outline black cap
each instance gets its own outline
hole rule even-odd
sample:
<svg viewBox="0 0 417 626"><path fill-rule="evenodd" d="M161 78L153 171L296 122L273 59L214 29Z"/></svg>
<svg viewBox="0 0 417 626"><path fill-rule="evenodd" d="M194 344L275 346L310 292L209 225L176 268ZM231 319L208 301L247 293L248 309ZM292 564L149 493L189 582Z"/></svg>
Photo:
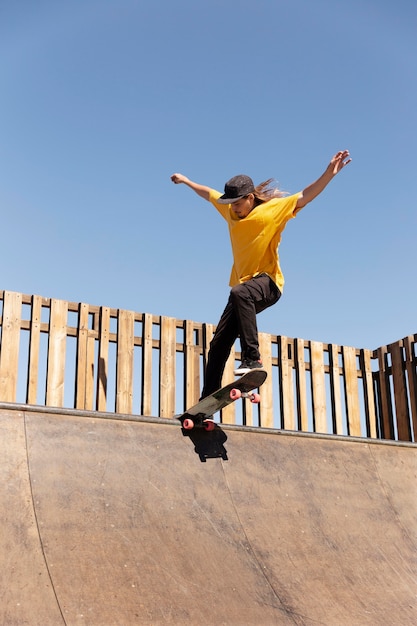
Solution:
<svg viewBox="0 0 417 626"><path fill-rule="evenodd" d="M252 180L249 176L243 175L237 175L229 180L225 185L224 190L225 193L216 201L222 204L229 204L237 201L244 197L250 193L254 192L255 188Z"/></svg>

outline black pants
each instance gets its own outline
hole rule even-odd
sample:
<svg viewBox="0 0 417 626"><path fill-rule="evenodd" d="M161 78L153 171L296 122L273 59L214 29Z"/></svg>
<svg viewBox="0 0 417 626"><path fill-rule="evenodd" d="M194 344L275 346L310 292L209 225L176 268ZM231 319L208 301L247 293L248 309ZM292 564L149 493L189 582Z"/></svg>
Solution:
<svg viewBox="0 0 417 626"><path fill-rule="evenodd" d="M235 286L231 290L228 302L220 320L210 346L205 376L205 381L201 396L203 398L220 388L226 362L236 339L240 336L242 359L256 360L260 359L256 314L275 304L281 296L281 292L267 274L262 274L246 282Z"/></svg>

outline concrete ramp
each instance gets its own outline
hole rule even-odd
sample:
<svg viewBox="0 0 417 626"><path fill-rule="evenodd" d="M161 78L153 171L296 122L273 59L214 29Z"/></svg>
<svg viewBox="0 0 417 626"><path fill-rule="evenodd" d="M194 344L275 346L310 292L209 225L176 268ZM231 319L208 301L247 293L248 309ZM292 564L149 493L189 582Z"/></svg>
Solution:
<svg viewBox="0 0 417 626"><path fill-rule="evenodd" d="M417 622L417 551L416 446L370 442L231 428L223 430L228 460L213 457L202 463L190 439L183 436L179 425L169 420L114 420L96 413L40 412L24 407L4 407L0 412L0 555L0 623L6 626L25 624L32 626L73 625L115 626L176 624L241 625L411 626Z"/></svg>

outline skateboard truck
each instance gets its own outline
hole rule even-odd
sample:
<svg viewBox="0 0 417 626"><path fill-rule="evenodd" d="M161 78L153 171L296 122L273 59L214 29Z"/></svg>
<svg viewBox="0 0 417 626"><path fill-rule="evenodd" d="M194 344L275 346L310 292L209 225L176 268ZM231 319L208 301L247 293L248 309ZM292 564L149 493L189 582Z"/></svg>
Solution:
<svg viewBox="0 0 417 626"><path fill-rule="evenodd" d="M203 427L206 431L210 431L215 430L216 424L212 418L206 418L202 419L197 416L194 416L194 420L190 417L183 419L182 425L185 430L190 430L199 425Z"/></svg>
<svg viewBox="0 0 417 626"><path fill-rule="evenodd" d="M230 397L233 401L242 398L247 398L253 403L260 403L260 394L255 392L248 392L242 391L239 389L233 388L230 392Z"/></svg>

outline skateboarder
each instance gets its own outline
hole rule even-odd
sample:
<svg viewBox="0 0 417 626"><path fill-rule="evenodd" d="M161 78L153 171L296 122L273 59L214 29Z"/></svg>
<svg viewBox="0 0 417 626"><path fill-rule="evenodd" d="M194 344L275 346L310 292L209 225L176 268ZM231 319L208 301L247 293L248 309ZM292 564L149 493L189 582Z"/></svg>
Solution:
<svg viewBox="0 0 417 626"><path fill-rule="evenodd" d="M180 173L173 174L170 179L176 184L184 183L204 199L212 203L228 224L234 260L230 278L230 295L210 346L202 395L202 399L220 387L225 365L235 340L240 337L242 364L234 371L235 375L241 375L255 368L263 368L259 348L256 314L275 304L282 295L284 280L279 261L278 248L282 233L288 221L296 216L298 212L322 192L329 183L351 160L347 149L336 153L321 176L301 192L288 196L275 187L272 178L256 186L248 175L236 175L225 184L223 194L207 186L194 182Z"/></svg>

